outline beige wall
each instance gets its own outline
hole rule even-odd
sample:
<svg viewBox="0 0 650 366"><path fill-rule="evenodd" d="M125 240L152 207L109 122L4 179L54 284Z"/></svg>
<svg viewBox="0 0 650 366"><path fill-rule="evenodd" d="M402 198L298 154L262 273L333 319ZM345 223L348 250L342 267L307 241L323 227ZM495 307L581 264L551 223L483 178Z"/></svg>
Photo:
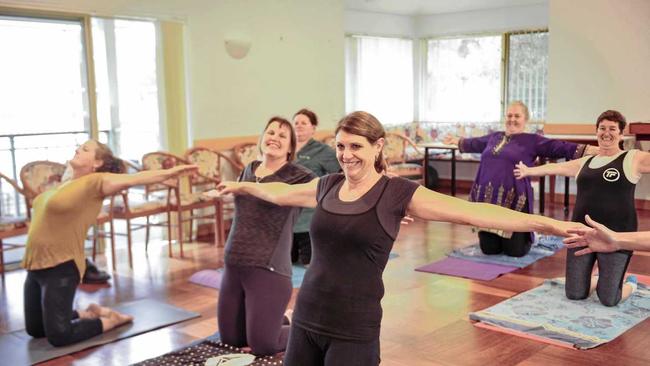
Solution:
<svg viewBox="0 0 650 366"><path fill-rule="evenodd" d="M259 134L266 121L273 115L282 115L288 117L303 106L311 107L319 116L324 128L332 127L344 112L344 79L343 8L342 1L320 0L292 0L276 1L261 0L257 1L222 1L190 16L188 20L188 37L192 134L195 140L212 137ZM232 36L251 39L252 46L247 56L240 60L231 59L224 50L224 38Z"/></svg>
<svg viewBox="0 0 650 366"><path fill-rule="evenodd" d="M650 0L551 0L549 7L549 60L548 119L549 123L594 123L597 116L606 109L618 109L631 121L650 121L650 50Z"/></svg>

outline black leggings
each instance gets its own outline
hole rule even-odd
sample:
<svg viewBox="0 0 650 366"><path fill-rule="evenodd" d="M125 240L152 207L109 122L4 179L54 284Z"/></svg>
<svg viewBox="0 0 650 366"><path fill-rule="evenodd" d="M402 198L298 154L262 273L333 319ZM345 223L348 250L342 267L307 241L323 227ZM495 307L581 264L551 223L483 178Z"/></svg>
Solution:
<svg viewBox="0 0 650 366"><path fill-rule="evenodd" d="M226 265L219 294L219 299L217 312L220 336L223 343L238 347L249 346L255 355L271 355L284 351L287 344L290 326L283 325L284 314L292 293L292 284L290 278L270 271L264 268L232 266Z"/></svg>
<svg viewBox="0 0 650 366"><path fill-rule="evenodd" d="M49 343L55 346L64 346L82 341L102 333L103 327L100 319L80 319L77 312L73 310L73 301L80 278L79 273L74 261L69 261L48 269L28 271L24 286L24 311L26 331L30 336L37 338L47 337Z"/></svg>
<svg viewBox="0 0 650 366"><path fill-rule="evenodd" d="M291 259L293 263L297 263L299 260L301 264L309 264L311 259L311 243L310 236L309 232L303 232L299 233L293 233L293 239L291 253Z"/></svg>
<svg viewBox="0 0 650 366"><path fill-rule="evenodd" d="M573 254L581 248L574 248L567 251L566 268L566 278L565 291L567 298L574 300L580 300L588 297L591 283L591 276L594 264L597 259L598 264L599 274L596 290L599 299L602 304L606 306L615 306L620 302L622 295L622 288L624 277L626 271L633 252L629 251L620 251L608 253L590 253L585 255L579 256Z"/></svg>
<svg viewBox="0 0 650 366"><path fill-rule="evenodd" d="M288 346L285 355L284 362L284 366L374 366L379 365L380 361L380 343L378 338L368 342L355 342L342 340L314 333L294 325L292 327Z"/></svg>
<svg viewBox="0 0 650 366"><path fill-rule="evenodd" d="M493 233L482 231L478 232L480 247L483 253L489 255L502 253L514 257L521 257L526 255L530 251L532 244L530 238L531 234L527 232L514 232L511 238L507 239Z"/></svg>

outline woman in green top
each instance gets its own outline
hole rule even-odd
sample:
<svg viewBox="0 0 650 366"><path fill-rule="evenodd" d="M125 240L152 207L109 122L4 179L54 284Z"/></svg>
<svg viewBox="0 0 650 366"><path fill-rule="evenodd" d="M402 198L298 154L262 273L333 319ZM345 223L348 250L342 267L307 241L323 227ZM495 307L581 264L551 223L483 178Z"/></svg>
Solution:
<svg viewBox="0 0 650 366"><path fill-rule="evenodd" d="M297 143L296 150L296 159L294 162L307 168L319 177L329 174L339 172L341 168L336 157L336 154L333 148L321 142L317 141L313 138L318 124L318 117L313 111L303 108L294 114L293 120ZM311 245L309 229L314 210L310 208L303 208L299 217L294 227L293 242L291 253L291 257L293 264L299 261L304 265L309 265L311 258Z"/></svg>
<svg viewBox="0 0 650 366"><path fill-rule="evenodd" d="M131 316L92 303L86 310L73 310L73 302L76 289L85 271L84 239L89 228L96 220L102 206L103 199L133 185L158 183L184 173L196 172L197 167L192 165L180 166L164 170L140 172L136 174L110 174L121 172L123 166L107 146L94 140L89 140L79 147L70 163L73 170L72 179L37 196L34 202L25 255L22 263L27 272L24 288L24 313L27 334L37 338L46 337L53 346L64 346L90 338L133 320Z"/></svg>

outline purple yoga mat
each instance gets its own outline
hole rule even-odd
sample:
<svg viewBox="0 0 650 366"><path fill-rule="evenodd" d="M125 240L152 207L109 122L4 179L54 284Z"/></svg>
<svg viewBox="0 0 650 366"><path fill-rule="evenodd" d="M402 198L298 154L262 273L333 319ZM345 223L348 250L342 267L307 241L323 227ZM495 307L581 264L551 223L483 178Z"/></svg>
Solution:
<svg viewBox="0 0 650 366"><path fill-rule="evenodd" d="M209 269L205 269L207 270L202 270L192 275L189 280L191 282L200 285L217 289L220 289L223 273L222 271L215 270Z"/></svg>
<svg viewBox="0 0 650 366"><path fill-rule="evenodd" d="M519 268L516 267L499 265L495 264L481 263L457 258L447 257L447 258L416 268L415 271L434 273L480 280L492 280L505 273L509 273Z"/></svg>

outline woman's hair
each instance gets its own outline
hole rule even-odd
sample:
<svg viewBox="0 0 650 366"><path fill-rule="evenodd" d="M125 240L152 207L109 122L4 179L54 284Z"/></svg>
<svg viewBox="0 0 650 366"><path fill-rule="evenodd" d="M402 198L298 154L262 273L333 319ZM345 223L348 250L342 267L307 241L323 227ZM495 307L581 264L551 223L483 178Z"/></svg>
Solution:
<svg viewBox="0 0 650 366"><path fill-rule="evenodd" d="M122 160L114 156L112 151L107 145L100 142L96 140L93 140L97 147L95 153L95 159L102 160L103 164L94 171L99 172L122 173L126 170Z"/></svg>
<svg viewBox="0 0 650 366"><path fill-rule="evenodd" d="M516 100L509 103L506 110L514 106L518 106L523 110L526 122L527 121L528 121L530 117L529 109L528 108L523 102L519 100Z"/></svg>
<svg viewBox="0 0 650 366"><path fill-rule="evenodd" d="M290 147L289 151L287 155L287 161L293 161L295 157L297 141L292 124L286 119L278 116L273 116L275 117L270 118L265 127L263 131L258 144L259 148L260 154L263 154L262 149L262 139L264 134L270 125L274 122L279 123L280 127L284 126L288 128L290 132Z"/></svg>
<svg viewBox="0 0 650 366"><path fill-rule="evenodd" d="M619 129L621 133L622 133L626 125L626 120L624 116L619 112L615 110L607 110L599 115L597 119L596 125L597 129L603 120L606 120L618 123Z"/></svg>
<svg viewBox="0 0 650 366"><path fill-rule="evenodd" d="M301 109L293 115L293 119L294 118L298 115L305 115L309 120L312 126L316 127L318 124L318 118L316 114L312 111L308 109L304 108L302 109Z"/></svg>
<svg viewBox="0 0 650 366"><path fill-rule="evenodd" d="M365 137L371 144L375 144L380 138L385 138L386 134L382 125L372 114L362 111L357 111L349 114L342 118L338 123L334 134L338 134L339 131L343 131L347 133ZM387 170L387 164L384 158L383 151L384 145L380 153L374 164L376 171L381 173Z"/></svg>

